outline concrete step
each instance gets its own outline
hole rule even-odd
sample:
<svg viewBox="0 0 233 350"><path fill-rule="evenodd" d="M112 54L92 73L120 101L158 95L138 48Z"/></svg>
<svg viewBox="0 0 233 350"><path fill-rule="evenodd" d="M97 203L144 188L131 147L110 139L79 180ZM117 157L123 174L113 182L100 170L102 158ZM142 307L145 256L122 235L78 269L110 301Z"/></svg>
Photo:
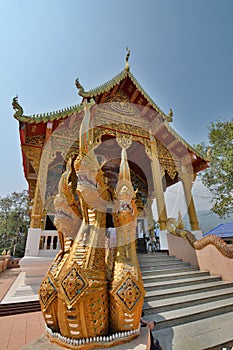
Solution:
<svg viewBox="0 0 233 350"><path fill-rule="evenodd" d="M181 262L185 262L181 259L178 259L174 257L169 256L162 258L158 258L148 259L146 258L142 260L139 260L139 263L141 267L143 267L150 264L150 265L154 266L161 263L162 264L172 263Z"/></svg>
<svg viewBox="0 0 233 350"><path fill-rule="evenodd" d="M144 300L143 310L144 310L144 319L156 321L156 330L154 333L159 340L163 350L219 350L226 346L233 345L233 283L224 281L218 276L212 276L207 272L201 271L187 263L170 256L156 257L152 254L145 254L139 260L146 294ZM221 324L226 318L225 329ZM207 330L204 328L207 324Z"/></svg>
<svg viewBox="0 0 233 350"><path fill-rule="evenodd" d="M152 262L154 263L160 261L166 261L177 260L181 260L179 259L178 259L174 256L164 255L166 256L159 256L153 255L155 256L149 255L149 256L147 255L142 258L139 258L138 261L143 264L145 262Z"/></svg>
<svg viewBox="0 0 233 350"><path fill-rule="evenodd" d="M160 270L158 267L153 269L152 267L150 270L142 270L141 268L142 276L143 278L147 276L151 276L156 275L156 276L168 274L176 274L180 272L195 271L200 271L193 267L188 266L184 267L174 266L171 268L169 268L165 269L165 268Z"/></svg>
<svg viewBox="0 0 233 350"><path fill-rule="evenodd" d="M177 280L181 278L183 279L188 278L196 277L198 276L200 277L205 276L209 276L209 272L202 271L196 270L191 270L190 272L189 268L187 271L177 273L169 274L162 274L158 276L159 275L154 274L143 276L143 281L144 283L155 282L166 281L173 280Z"/></svg>
<svg viewBox="0 0 233 350"><path fill-rule="evenodd" d="M163 350L211 350L219 350L225 347L230 349L233 345L233 312L229 312L221 315L214 316L209 318L188 323L181 325L161 329L153 331L153 335L158 338L160 343Z"/></svg>
<svg viewBox="0 0 233 350"><path fill-rule="evenodd" d="M138 261L143 263L145 261L160 261L175 260L179 260L181 259L177 259L175 256L171 255L159 256L153 255L155 256L149 255L146 256L142 258L139 258Z"/></svg>
<svg viewBox="0 0 233 350"><path fill-rule="evenodd" d="M171 255L169 255L169 254L165 252L162 252L158 251L160 252L146 253L140 253L136 256L138 256L138 259L142 259L152 257L175 257Z"/></svg>
<svg viewBox="0 0 233 350"><path fill-rule="evenodd" d="M143 310L145 315L157 313L174 310L182 308L206 303L233 297L233 287L225 289L215 290L193 294L184 295L176 297L159 300L155 300L144 303Z"/></svg>
<svg viewBox="0 0 233 350"><path fill-rule="evenodd" d="M171 261L167 262L163 262L158 264L149 265L145 264L145 266L141 266L140 268L142 273L144 272L142 271L157 270L168 269L175 268L190 267L190 264L185 262L180 261Z"/></svg>
<svg viewBox="0 0 233 350"><path fill-rule="evenodd" d="M196 277L194 276L190 278L173 280L157 282L144 283L144 287L146 291L155 291L173 288L174 287L184 287L188 285L202 284L211 282L215 282L222 281L220 276L200 276Z"/></svg>
<svg viewBox="0 0 233 350"><path fill-rule="evenodd" d="M41 311L41 309L39 301L30 301L26 302L20 302L12 303L0 304L0 317L12 315L17 314L32 312L36 312Z"/></svg>
<svg viewBox="0 0 233 350"><path fill-rule="evenodd" d="M213 316L220 315L230 312L233 312L233 297L215 301L188 307L180 308L176 310L168 311L147 315L146 319L149 321L154 321L157 323L156 328L161 329L169 327L173 327L178 325L196 321L202 319L208 318Z"/></svg>
<svg viewBox="0 0 233 350"><path fill-rule="evenodd" d="M143 268L147 266L154 266L166 265L166 264L170 265L180 263L182 266L182 264L186 264L190 265L189 263L184 261L180 259L176 259L170 258L169 259L155 260L145 260L142 262L139 261L139 265Z"/></svg>
<svg viewBox="0 0 233 350"><path fill-rule="evenodd" d="M155 300L159 300L163 299L170 298L198 293L206 292L215 290L231 288L233 287L233 283L231 282L218 281L216 282L210 282L202 284L189 285L180 287L176 287L163 290L151 291L147 291L144 299L146 303L147 302Z"/></svg>

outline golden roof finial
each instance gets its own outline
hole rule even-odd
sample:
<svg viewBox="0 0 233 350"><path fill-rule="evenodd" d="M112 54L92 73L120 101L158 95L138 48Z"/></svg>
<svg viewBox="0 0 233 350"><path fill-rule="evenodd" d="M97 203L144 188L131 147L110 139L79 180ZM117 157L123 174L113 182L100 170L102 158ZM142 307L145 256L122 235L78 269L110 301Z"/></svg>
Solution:
<svg viewBox="0 0 233 350"><path fill-rule="evenodd" d="M168 122L172 122L173 120L173 110L170 108L169 112L167 116L167 120Z"/></svg>
<svg viewBox="0 0 233 350"><path fill-rule="evenodd" d="M128 47L126 47L127 54L126 55L126 61L125 68L128 72L129 71L129 67L130 69L128 61L130 56L130 51Z"/></svg>

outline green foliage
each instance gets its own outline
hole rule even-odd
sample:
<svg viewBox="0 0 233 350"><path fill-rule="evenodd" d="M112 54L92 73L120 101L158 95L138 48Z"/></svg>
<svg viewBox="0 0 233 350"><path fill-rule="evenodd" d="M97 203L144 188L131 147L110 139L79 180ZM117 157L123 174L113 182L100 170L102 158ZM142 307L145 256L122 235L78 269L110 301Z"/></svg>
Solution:
<svg viewBox="0 0 233 350"><path fill-rule="evenodd" d="M210 124L209 128L209 144L203 143L195 146L196 150L203 154L207 153L210 159L210 166L204 173L201 178L204 185L209 188L213 195L211 210L216 213L221 217L225 217L233 212L233 119L226 121L222 121L218 120Z"/></svg>
<svg viewBox="0 0 233 350"><path fill-rule="evenodd" d="M6 197L2 198L0 196L0 253L2 253L4 249L9 252L16 257L23 257L25 248L27 234L29 223L29 199L27 191L24 191L20 193L14 192Z"/></svg>

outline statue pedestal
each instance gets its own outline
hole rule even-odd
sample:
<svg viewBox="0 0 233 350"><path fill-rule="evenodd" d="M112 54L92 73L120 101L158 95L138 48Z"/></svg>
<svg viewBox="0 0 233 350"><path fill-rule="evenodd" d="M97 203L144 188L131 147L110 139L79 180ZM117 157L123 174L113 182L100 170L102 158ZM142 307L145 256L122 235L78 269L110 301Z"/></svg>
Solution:
<svg viewBox="0 0 233 350"><path fill-rule="evenodd" d="M150 349L150 335L147 328L141 328L139 336L131 342L118 345L111 347L114 350L145 350ZM59 350L66 349L55 344L50 342L46 335L44 334L37 340L21 348L21 350Z"/></svg>

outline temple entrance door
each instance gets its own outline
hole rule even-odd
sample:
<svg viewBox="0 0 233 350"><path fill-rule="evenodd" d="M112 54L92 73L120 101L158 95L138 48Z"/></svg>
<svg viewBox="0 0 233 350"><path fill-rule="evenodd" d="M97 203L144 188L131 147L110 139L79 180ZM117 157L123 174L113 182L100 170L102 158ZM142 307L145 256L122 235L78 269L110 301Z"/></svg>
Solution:
<svg viewBox="0 0 233 350"><path fill-rule="evenodd" d="M108 229L110 227L114 227L113 216L112 218L112 213L107 212L106 215L106 229Z"/></svg>

